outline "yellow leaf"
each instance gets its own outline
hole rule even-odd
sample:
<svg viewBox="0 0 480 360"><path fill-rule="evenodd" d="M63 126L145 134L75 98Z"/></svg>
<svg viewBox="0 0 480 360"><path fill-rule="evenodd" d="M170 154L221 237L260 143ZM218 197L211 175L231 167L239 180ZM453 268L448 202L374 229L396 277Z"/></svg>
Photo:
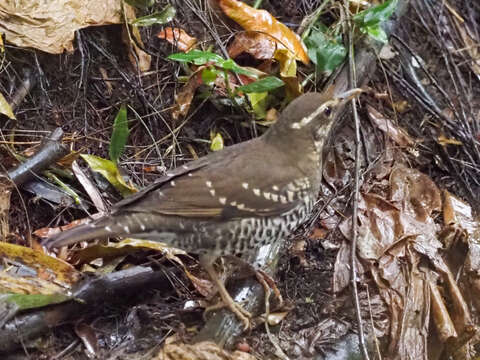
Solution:
<svg viewBox="0 0 480 360"><path fill-rule="evenodd" d="M14 115L11 107L2 94L0 92L0 113L4 114L5 115L11 119L15 120L16 119L15 115ZM1 40L1 36L0 38Z"/></svg>

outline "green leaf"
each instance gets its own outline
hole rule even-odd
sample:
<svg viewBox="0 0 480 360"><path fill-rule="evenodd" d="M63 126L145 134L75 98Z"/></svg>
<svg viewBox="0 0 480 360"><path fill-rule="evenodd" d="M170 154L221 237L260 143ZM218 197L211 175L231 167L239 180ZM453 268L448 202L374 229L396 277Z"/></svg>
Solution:
<svg viewBox="0 0 480 360"><path fill-rule="evenodd" d="M222 150L224 146L224 142L223 138L220 133L216 133L211 142L210 149L213 151L217 151Z"/></svg>
<svg viewBox="0 0 480 360"><path fill-rule="evenodd" d="M150 26L156 24L165 24L173 20L176 14L176 8L169 4L160 12L153 13L153 14L145 16L138 18L131 22L132 25L137 26Z"/></svg>
<svg viewBox="0 0 480 360"><path fill-rule="evenodd" d="M331 39L321 31L315 31L308 37L304 41L307 48L307 53L314 64L316 64L317 71L327 74L327 75L333 72L338 66L342 64L346 56L347 51L343 44Z"/></svg>
<svg viewBox="0 0 480 360"><path fill-rule="evenodd" d="M380 23L385 21L392 15L395 10L397 6L398 0L387 0L387 1L379 5L365 10L355 15L353 19L358 26L362 27L366 27L380 24Z"/></svg>
<svg viewBox="0 0 480 360"><path fill-rule="evenodd" d="M240 66L231 59L224 60L221 56L211 52L198 50L194 49L186 53L176 53L172 54L167 57L168 59L181 62L192 63L196 65L202 65L208 62L213 62L217 66L225 70L229 70L236 73L246 75L253 78L258 78L258 74L253 71Z"/></svg>
<svg viewBox="0 0 480 360"><path fill-rule="evenodd" d="M109 151L109 156L112 161L116 163L118 162L118 160L123 153L129 135L129 131L127 117L127 111L125 105L122 105L115 118L113 126L113 130L110 142Z"/></svg>
<svg viewBox="0 0 480 360"><path fill-rule="evenodd" d="M211 66L202 70L201 77L204 84L208 85L212 85L215 81L219 73L215 67Z"/></svg>
<svg viewBox="0 0 480 360"><path fill-rule="evenodd" d="M14 120L16 119L11 107L2 94L0 92L0 113L5 115L9 118Z"/></svg>
<svg viewBox="0 0 480 360"><path fill-rule="evenodd" d="M17 311L24 310L46 306L48 305L61 303L67 301L71 299L69 296L61 294L52 294L48 295L36 294L0 294L0 303L8 303L12 304Z"/></svg>
<svg viewBox="0 0 480 360"><path fill-rule="evenodd" d="M380 25L371 25L373 26L368 26L361 29L362 32L367 34L374 39L380 42L384 43L388 43L388 39L387 35Z"/></svg>
<svg viewBox="0 0 480 360"><path fill-rule="evenodd" d="M236 91L241 91L245 93L258 93L267 92L283 86L284 86L284 82L280 79L274 76L269 76L246 85L240 86L236 88Z"/></svg>
<svg viewBox="0 0 480 360"><path fill-rule="evenodd" d="M196 65L202 65L210 61L215 62L213 63L223 62L224 60L222 57L214 53L206 51L196 50L195 49L185 53L175 53L168 56L167 58L171 60L182 62L193 63Z"/></svg>
<svg viewBox="0 0 480 360"><path fill-rule="evenodd" d="M86 161L92 170L99 173L107 179L123 196L127 196L132 194L136 192L137 190L127 184L121 175L115 162L92 155L83 154L79 155Z"/></svg>
<svg viewBox="0 0 480 360"><path fill-rule="evenodd" d="M254 113L257 119L261 119L265 118L266 114L267 100L268 93L266 92L260 93L254 92L252 93L247 93L247 97L248 97Z"/></svg>
<svg viewBox="0 0 480 360"><path fill-rule="evenodd" d="M224 69L232 71L236 73L246 75L253 78L258 78L258 74L250 70L244 68L235 63L232 59L225 60L221 59L224 60L217 65Z"/></svg>
<svg viewBox="0 0 480 360"><path fill-rule="evenodd" d="M125 2L134 7L139 8L146 8L152 6L155 2L155 0L124 0Z"/></svg>

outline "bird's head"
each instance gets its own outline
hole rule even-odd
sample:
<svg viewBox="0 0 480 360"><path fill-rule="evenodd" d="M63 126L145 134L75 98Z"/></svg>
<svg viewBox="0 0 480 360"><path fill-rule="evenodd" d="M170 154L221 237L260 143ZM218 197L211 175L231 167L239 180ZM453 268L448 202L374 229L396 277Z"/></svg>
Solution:
<svg viewBox="0 0 480 360"><path fill-rule="evenodd" d="M333 95L325 93L307 93L299 97L290 103L282 113L277 121L269 130L265 135L268 138L269 142L278 143L283 146L295 146L295 144L311 147L314 152L321 153L329 132L339 111L347 102L361 93L362 89L356 88L337 95ZM303 149L304 152L310 149Z"/></svg>

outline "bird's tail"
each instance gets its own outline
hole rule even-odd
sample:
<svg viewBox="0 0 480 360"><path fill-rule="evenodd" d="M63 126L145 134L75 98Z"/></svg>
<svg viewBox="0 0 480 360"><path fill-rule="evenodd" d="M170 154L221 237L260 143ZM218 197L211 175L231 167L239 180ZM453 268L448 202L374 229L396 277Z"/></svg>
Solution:
<svg viewBox="0 0 480 360"><path fill-rule="evenodd" d="M88 224L81 225L77 227L56 234L44 241L42 245L49 249L70 245L84 241L87 241L97 239L105 239L109 237L126 236L137 233L145 229L142 225L132 220L132 216L126 215L121 216L117 216L114 218L107 216L99 219Z"/></svg>

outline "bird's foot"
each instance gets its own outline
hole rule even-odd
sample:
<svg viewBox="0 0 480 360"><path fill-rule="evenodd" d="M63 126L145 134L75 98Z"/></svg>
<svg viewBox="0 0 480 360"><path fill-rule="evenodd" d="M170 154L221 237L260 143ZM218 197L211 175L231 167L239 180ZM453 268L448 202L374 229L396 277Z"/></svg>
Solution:
<svg viewBox="0 0 480 360"><path fill-rule="evenodd" d="M251 313L246 310L239 304L233 300L229 294L226 300L222 295L222 300L217 303L206 308L203 315L205 319L206 314L212 311L220 309L226 307L235 314L238 319L244 324L244 330L247 330L251 328L251 320L252 316Z"/></svg>
<svg viewBox="0 0 480 360"><path fill-rule="evenodd" d="M279 309L283 308L284 304L284 301L279 289L278 288L273 278L262 270L255 270L255 275L257 279L258 282L263 286L265 293L265 295L268 299L270 292L272 289L275 296L278 301L278 304L275 304L275 309Z"/></svg>

